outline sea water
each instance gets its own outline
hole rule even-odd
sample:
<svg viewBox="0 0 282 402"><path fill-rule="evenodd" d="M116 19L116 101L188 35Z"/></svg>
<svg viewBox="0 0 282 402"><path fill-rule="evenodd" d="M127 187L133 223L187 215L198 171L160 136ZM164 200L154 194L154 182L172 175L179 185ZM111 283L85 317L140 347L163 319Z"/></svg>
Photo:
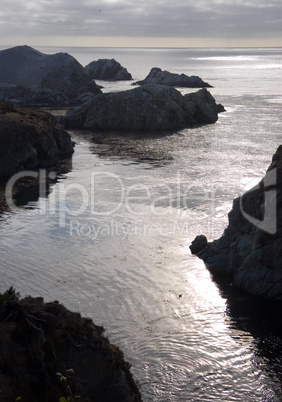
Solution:
<svg viewBox="0 0 282 402"><path fill-rule="evenodd" d="M210 91L218 103L222 103L226 109L215 124L167 133L109 133L106 143L96 140L97 133L71 131L76 144L74 155L50 186L46 194L38 198L26 193L19 209L2 214L0 224L1 291L12 285L23 295L42 296L47 300L57 299L67 307L92 318L97 325L104 325L107 336L123 350L145 401L277 401L281 395L282 363L281 351L282 338L272 326L277 317L262 316L262 309L268 309L257 301L233 290L231 283L228 291L216 285L202 262L190 254L189 245L196 235L203 233L211 240L219 237L228 223L227 215L235 198L254 185L262 178L281 139L282 119L282 91L281 83L282 49L161 49L89 48L37 48L44 53L67 52L75 57L83 66L100 58L115 58L138 80L145 78L153 66L173 72L199 76L213 86ZM132 82L99 82L106 92L130 89ZM180 89L184 94L191 89Z"/></svg>

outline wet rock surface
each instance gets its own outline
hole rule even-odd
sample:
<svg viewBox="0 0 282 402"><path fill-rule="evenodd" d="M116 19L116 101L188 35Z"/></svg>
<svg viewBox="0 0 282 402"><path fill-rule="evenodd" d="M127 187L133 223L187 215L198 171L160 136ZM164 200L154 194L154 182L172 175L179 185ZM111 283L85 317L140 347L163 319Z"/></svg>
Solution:
<svg viewBox="0 0 282 402"><path fill-rule="evenodd" d="M116 81L125 80L132 80L131 74L118 62L114 59L100 59L96 61L93 61L86 66L85 65L85 70L89 76L93 79L104 80Z"/></svg>
<svg viewBox="0 0 282 402"><path fill-rule="evenodd" d="M271 299L282 299L282 145L280 145L272 158L272 162L261 182L256 187L234 200L233 207L228 216L229 224L220 239L202 245L203 247L194 248L195 243L199 244L197 237L190 247L191 251L204 261L211 273L227 275L234 285L253 295Z"/></svg>
<svg viewBox="0 0 282 402"><path fill-rule="evenodd" d="M106 402L136 402L141 401L141 396L130 372L130 364L124 360L122 351L110 342L103 334L104 329L96 324L89 318L82 318L80 314L68 310L57 301L45 303L42 298L26 297L22 299L11 288L0 296L0 397L1 401L12 402L19 400L26 402L52 402L62 400L89 402L93 401Z"/></svg>
<svg viewBox="0 0 282 402"><path fill-rule="evenodd" d="M121 130L168 130L178 128L190 127L202 124L206 124L215 123L218 118L218 106L210 93L204 88L195 93L191 93L183 95L175 89L167 86L151 84L126 91L115 93L106 93L97 96L90 101L79 106L69 109L66 115L65 122L66 128L70 128L94 130L100 129Z"/></svg>
<svg viewBox="0 0 282 402"><path fill-rule="evenodd" d="M0 101L0 176L9 176L21 170L35 169L41 167L49 167L72 155L74 149L74 145L69 134L58 125L54 116L47 112L23 108L18 108L10 104Z"/></svg>
<svg viewBox="0 0 282 402"><path fill-rule="evenodd" d="M159 68L155 67L151 69L151 70L147 77L143 80L135 82L134 84L142 85L151 84L151 83L171 86L176 87L200 88L207 87L211 87L211 85L203 81L200 77L196 76L188 76L184 74L177 74L166 71Z"/></svg>

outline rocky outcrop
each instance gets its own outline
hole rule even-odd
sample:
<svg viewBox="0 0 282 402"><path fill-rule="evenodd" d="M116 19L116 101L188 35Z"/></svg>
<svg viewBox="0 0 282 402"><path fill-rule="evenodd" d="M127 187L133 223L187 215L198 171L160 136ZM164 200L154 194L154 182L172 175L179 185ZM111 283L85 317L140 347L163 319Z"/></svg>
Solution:
<svg viewBox="0 0 282 402"><path fill-rule="evenodd" d="M195 93L183 95L175 89L167 86L151 84L130 90L117 93L107 93L96 96L93 100L87 102L80 106L69 109L66 115L65 123L67 128L75 128L95 130L100 129L165 130L188 127L203 124L215 123L218 118L218 106L210 93L204 88Z"/></svg>
<svg viewBox="0 0 282 402"><path fill-rule="evenodd" d="M212 86L205 82L198 76L188 76L184 74L177 74L171 73L167 71L163 71L159 68L155 67L151 69L151 70L148 76L144 80L135 82L134 84L143 85L154 83L157 84L166 85L176 87L201 88L206 87L210 87Z"/></svg>
<svg viewBox="0 0 282 402"><path fill-rule="evenodd" d="M119 348L111 343L103 334L104 329L98 326L89 318L82 318L80 314L68 310L57 301L45 303L42 298L26 297L22 300L11 288L0 296L0 379L1 401L13 402L18 400L32 402L44 401L46 402L79 400L84 401L115 402L136 402L141 401L141 396L130 372L130 364L124 360L123 354Z"/></svg>
<svg viewBox="0 0 282 402"><path fill-rule="evenodd" d="M66 53L59 53L52 55L44 54L28 46L19 46L12 48L0 51L0 99L14 103L28 105L37 104L66 105L70 103L77 103L77 98L86 93L94 95L101 93L100 89L84 70L77 60Z"/></svg>
<svg viewBox="0 0 282 402"><path fill-rule="evenodd" d="M228 216L229 223L221 238L210 243L202 235L197 237L190 246L191 251L204 261L208 269L214 274L220 273L229 277L233 284L251 294L271 299L282 299L282 144L273 156L272 162L261 182L257 186L240 197L234 200L233 207Z"/></svg>
<svg viewBox="0 0 282 402"><path fill-rule="evenodd" d="M0 101L0 176L9 176L21 170L52 166L67 157L72 155L74 146L70 136L66 131L59 127L55 118L50 113L28 109L18 108L4 102Z"/></svg>
<svg viewBox="0 0 282 402"><path fill-rule="evenodd" d="M93 79L104 80L116 81L123 80L132 80L132 76L127 70L127 69L121 66L121 64L114 59L100 59L96 61L93 61L86 66L85 65L85 70L89 76Z"/></svg>
<svg viewBox="0 0 282 402"><path fill-rule="evenodd" d="M9 85L0 83L0 100L23 106L46 106L51 105L58 106L60 105L65 106L69 105L70 101L67 95L59 91L50 89L42 89L37 87L29 88L16 85Z"/></svg>

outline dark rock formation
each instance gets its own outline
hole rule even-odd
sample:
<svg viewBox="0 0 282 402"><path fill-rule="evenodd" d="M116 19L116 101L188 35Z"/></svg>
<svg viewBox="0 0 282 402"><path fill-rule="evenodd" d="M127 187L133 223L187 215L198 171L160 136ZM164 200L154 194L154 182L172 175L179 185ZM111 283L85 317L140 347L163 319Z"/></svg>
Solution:
<svg viewBox="0 0 282 402"><path fill-rule="evenodd" d="M114 59L98 59L100 60L94 61L85 66L85 70L89 76L93 79L104 80L116 81L121 80L132 80L132 76L127 70L127 69L121 66L121 64Z"/></svg>
<svg viewBox="0 0 282 402"><path fill-rule="evenodd" d="M0 176L9 176L21 170L52 166L68 156L72 155L74 145L69 134L64 130L58 126L56 119L50 113L28 109L17 108L10 104L0 101Z"/></svg>
<svg viewBox="0 0 282 402"><path fill-rule="evenodd" d="M0 296L0 379L1 401L12 402L18 400L32 402L44 401L51 402L62 400L68 401L131 402L141 401L140 393L129 370L130 366L124 359L121 350L110 342L103 334L104 328L95 325L91 319L81 317L79 313L75 313L68 310L56 301L45 303L42 298L25 297L21 301L11 288Z"/></svg>
<svg viewBox="0 0 282 402"><path fill-rule="evenodd" d="M226 110L222 104L218 104L217 107L218 114L219 113L226 112Z"/></svg>
<svg viewBox="0 0 282 402"><path fill-rule="evenodd" d="M195 93L191 93L183 96L180 92L173 88L161 85L152 84L117 93L106 93L97 96L92 100L74 108L69 109L65 118L66 127L75 128L92 129L115 129L150 130L166 130L178 128L189 127L201 124L216 123L218 116L218 107L213 97L205 88Z"/></svg>
<svg viewBox="0 0 282 402"><path fill-rule="evenodd" d="M202 247L193 247L200 242L198 236L190 247L192 252L204 261L208 269L214 274L218 273L226 275L232 280L233 284L251 294L271 299L282 299L282 144L277 150L263 180L257 186L240 197L234 200L232 209L229 214L229 224L221 238L210 243L202 242Z"/></svg>
<svg viewBox="0 0 282 402"><path fill-rule="evenodd" d="M176 87L202 88L203 87L210 87L212 86L205 82L198 76L188 76L184 74L177 74L171 73L167 71L163 71L159 68L155 67L151 69L151 70L148 76L144 80L135 82L134 84L144 85L153 83L158 84L171 86Z"/></svg>
<svg viewBox="0 0 282 402"><path fill-rule="evenodd" d="M206 236L202 235L198 235L192 242L190 246L191 253L194 254L198 254L199 252L204 250L207 245L207 240Z"/></svg>
<svg viewBox="0 0 282 402"><path fill-rule="evenodd" d="M18 46L13 48L0 51L0 99L14 103L27 105L36 104L44 104L65 105L69 103L75 103L77 98L83 94L89 93L93 96L102 92L88 75L76 59L66 53L59 53L52 55L44 54L28 46Z"/></svg>

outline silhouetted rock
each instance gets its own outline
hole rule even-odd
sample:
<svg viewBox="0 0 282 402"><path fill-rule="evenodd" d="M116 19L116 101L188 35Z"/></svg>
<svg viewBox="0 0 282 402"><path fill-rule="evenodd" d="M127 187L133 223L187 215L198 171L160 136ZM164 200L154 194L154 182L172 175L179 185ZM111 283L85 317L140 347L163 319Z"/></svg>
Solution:
<svg viewBox="0 0 282 402"><path fill-rule="evenodd" d="M121 64L114 59L100 59L96 61L93 61L86 66L85 65L85 70L89 76L93 79L104 80L118 81L119 80L132 80L132 76L127 70L127 69L121 66Z"/></svg>
<svg viewBox="0 0 282 402"><path fill-rule="evenodd" d="M59 127L54 116L46 112L29 109L17 108L10 104L0 101L0 176L9 176L20 170L51 166L57 163L62 159L73 154L73 144L70 136L66 131Z"/></svg>
<svg viewBox="0 0 282 402"><path fill-rule="evenodd" d="M45 303L42 298L25 297L23 300L10 289L0 296L0 377L1 401L12 402L19 400L33 402L43 401L52 402L61 400L70 401L78 400L82 401L117 402L141 402L141 396L130 372L130 365L124 360L122 351L103 335L104 329L94 324L90 318L82 318L79 313L69 311L57 301Z"/></svg>
<svg viewBox="0 0 282 402"><path fill-rule="evenodd" d="M15 103L28 105L35 104L47 104L64 105L70 103L76 102L77 97L85 93L89 93L93 96L102 92L88 75L78 61L66 53L59 53L52 55L44 54L28 46L18 46L13 48L7 49L0 51L0 99Z"/></svg>
<svg viewBox="0 0 282 402"><path fill-rule="evenodd" d="M226 110L222 104L217 104L217 109L218 113L226 112Z"/></svg>
<svg viewBox="0 0 282 402"><path fill-rule="evenodd" d="M191 251L204 261L208 269L213 273L220 273L229 276L234 285L254 295L272 299L282 299L282 144L277 150L263 180L255 187L240 197L234 200L232 209L229 214L229 224L221 238L199 248L195 249L191 246Z"/></svg>
<svg viewBox="0 0 282 402"><path fill-rule="evenodd" d="M175 89L167 86L152 84L117 93L106 93L97 96L90 101L68 110L65 121L67 128L100 129L121 129L144 130L167 130L177 128L189 127L201 124L216 123L218 116L217 105L211 94L204 88L195 93L183 95Z"/></svg>
<svg viewBox="0 0 282 402"><path fill-rule="evenodd" d="M212 86L205 82L198 76L188 76L184 74L179 74L171 73L167 71L163 71L159 68L155 67L151 69L151 70L148 76L144 80L135 82L134 84L142 85L151 84L151 83L171 86L176 87L182 87L197 88L210 87Z"/></svg>
<svg viewBox="0 0 282 402"><path fill-rule="evenodd" d="M196 254L204 249L207 245L207 240L206 236L202 235L198 235L192 242L190 246L190 249L192 254Z"/></svg>

